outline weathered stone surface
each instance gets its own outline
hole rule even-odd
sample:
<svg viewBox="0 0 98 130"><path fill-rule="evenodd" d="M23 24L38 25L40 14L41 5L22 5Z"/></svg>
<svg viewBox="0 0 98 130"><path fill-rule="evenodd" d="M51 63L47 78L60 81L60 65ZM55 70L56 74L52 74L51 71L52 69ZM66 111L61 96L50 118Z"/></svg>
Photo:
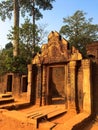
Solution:
<svg viewBox="0 0 98 130"><path fill-rule="evenodd" d="M97 41L95 42L94 42L90 44L88 44L86 48L88 57L90 58L92 62L91 73L92 88L93 92L92 95L93 99L92 106L93 106L92 109L98 116L98 41Z"/></svg>
<svg viewBox="0 0 98 130"><path fill-rule="evenodd" d="M38 64L40 63L45 64L62 62L66 62L70 60L80 60L82 59L82 55L79 52L75 47L72 47L72 54L68 47L69 45L68 41L63 38L61 38L60 34L57 32L51 32L48 37L48 42L47 44L43 44L41 50L41 54L37 53L37 54L32 61L33 64Z"/></svg>
<svg viewBox="0 0 98 130"><path fill-rule="evenodd" d="M34 105L35 104L41 106L41 105L58 104L62 104L64 105L66 109L74 111L78 113L79 113L84 110L90 113L91 113L92 101L92 84L91 75L92 73L91 64L90 60L86 59L84 60L82 57L81 53L74 47L72 46L69 50L69 44L67 40L61 37L59 33L57 32L51 32L48 37L48 42L47 44L43 44L41 48L41 53L37 53L33 58L32 60L32 64L28 65L28 87L23 89L23 83L21 83L26 81L27 80L22 78L25 77L17 74L10 74L9 77L12 84L13 85L9 84L11 87L7 87L8 83L8 75L4 76L5 77L0 77L0 88L0 93L8 91L6 90L10 90L15 98L19 97L19 100L24 97L24 99L25 99ZM98 66L97 66L93 69L95 74L97 74L96 68L98 68ZM96 90L97 92L98 88L96 84L94 87L94 91ZM98 95L96 91L96 93L94 99L98 100L97 99ZM97 78L93 78L95 83L98 84L96 80ZM27 90L25 93L21 90ZM96 102L94 106L98 106ZM3 89L2 85L4 85ZM94 73L93 76L94 77Z"/></svg>
<svg viewBox="0 0 98 130"><path fill-rule="evenodd" d="M82 56L80 52L79 54L79 50L77 50L73 45L72 48L72 52L70 60L81 60L82 58Z"/></svg>
<svg viewBox="0 0 98 130"><path fill-rule="evenodd" d="M83 111L84 110L90 113L91 111L92 98L91 95L91 84L90 80L91 74L91 64L88 59L84 61L80 52L73 46L69 49L69 45L68 41L62 38L58 32L53 32L53 31L49 34L48 39L48 43L42 45L41 51L40 55L39 52L32 60L32 65L36 64L38 71L39 69L39 64L41 67L40 66L40 71L41 72L37 71L37 84L35 85L36 97L36 103L39 99L40 106L41 105L49 104L58 103L56 102L65 104L66 108L69 109L77 111L78 113ZM38 90L40 90L40 97L38 100L37 96L39 92ZM89 98L89 100L86 99ZM63 99L63 101L60 100ZM84 95L85 92L85 97ZM88 63L89 61L89 65ZM39 78L40 76L40 80Z"/></svg>

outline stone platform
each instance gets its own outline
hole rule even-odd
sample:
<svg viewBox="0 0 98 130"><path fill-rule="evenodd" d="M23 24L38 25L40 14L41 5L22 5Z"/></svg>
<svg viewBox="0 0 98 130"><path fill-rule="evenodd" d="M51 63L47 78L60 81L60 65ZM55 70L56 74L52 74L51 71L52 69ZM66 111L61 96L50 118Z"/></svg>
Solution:
<svg viewBox="0 0 98 130"><path fill-rule="evenodd" d="M27 113L26 117L27 115L27 118L33 119L31 120L34 122L35 128L38 128L40 122L43 121L48 121L49 119L59 115L67 112L67 110L66 110L64 105L48 105L50 106L45 106L38 108L35 110L33 110Z"/></svg>

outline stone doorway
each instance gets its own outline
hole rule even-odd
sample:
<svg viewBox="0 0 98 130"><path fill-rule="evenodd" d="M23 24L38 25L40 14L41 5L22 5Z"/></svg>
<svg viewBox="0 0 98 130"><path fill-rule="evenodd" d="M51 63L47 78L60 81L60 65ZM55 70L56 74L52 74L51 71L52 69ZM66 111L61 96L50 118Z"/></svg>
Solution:
<svg viewBox="0 0 98 130"><path fill-rule="evenodd" d="M12 92L12 75L8 75L7 78L7 92Z"/></svg>
<svg viewBox="0 0 98 130"><path fill-rule="evenodd" d="M65 72L64 66L57 66L59 67L55 66L57 67L49 67L49 81L48 86L49 100L49 104L65 104L65 93L64 86Z"/></svg>

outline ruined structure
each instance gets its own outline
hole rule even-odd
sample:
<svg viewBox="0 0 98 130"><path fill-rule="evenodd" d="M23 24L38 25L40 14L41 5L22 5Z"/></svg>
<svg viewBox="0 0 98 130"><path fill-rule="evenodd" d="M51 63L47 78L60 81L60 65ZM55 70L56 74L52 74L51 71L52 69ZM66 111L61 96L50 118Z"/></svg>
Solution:
<svg viewBox="0 0 98 130"><path fill-rule="evenodd" d="M92 81L92 88L93 102L93 110L96 114L97 116L98 114L98 41L94 42L92 44L88 44L86 48L88 57L91 59L92 63L92 69L91 67L92 71L92 75L91 73Z"/></svg>
<svg viewBox="0 0 98 130"><path fill-rule="evenodd" d="M8 94L8 93L12 95L15 99L16 100L26 100L27 94L27 76L25 75L21 75L17 73L9 73L5 74L1 76L0 77L0 94Z"/></svg>
<svg viewBox="0 0 98 130"><path fill-rule="evenodd" d="M32 61L32 64L28 65L28 89L27 94L28 100L34 104L37 104L41 106L43 105L58 104L64 104L66 109L72 109L79 113L79 112L86 111L90 113L91 113L92 104L91 103L92 98L91 97L91 63L89 59L82 59L82 55L80 53L75 47L69 48L69 44L67 40L63 39L59 34L58 32L51 32L48 37L48 43L42 45L41 52L36 54Z"/></svg>
<svg viewBox="0 0 98 130"><path fill-rule="evenodd" d="M66 120L64 124L61 124L60 128L61 130L61 128L65 130L68 126L70 130L75 128L75 127L79 130L81 125L77 125L77 124L81 124L91 117L92 113L97 115L98 113L98 101L97 103L98 95L98 86L97 88L98 82L98 42L94 43L87 46L87 50L88 58L84 60L80 52L73 46L69 49L69 44L67 40L61 37L59 33L57 32L51 32L48 37L48 43L42 45L41 50L42 51L38 53L32 58L32 63L28 65L28 75L20 75L16 73L9 73L5 75L0 77L0 94L4 94L3 97L8 97L7 93L11 93L14 98L14 99L12 97L11 101L16 100L20 101L23 100L28 103L34 105L43 106L40 112L39 108L39 113L35 111L34 113L30 112L28 116L28 117L32 116L33 124L35 121L35 127L38 128L38 126L40 119L44 118L48 120L49 116L48 115L49 113L47 112L44 113L44 110L48 111L52 109L55 109L50 112L54 112L52 114L53 118L55 114L60 115L58 114L66 111L67 112L75 112L75 115L73 119L67 121ZM54 128L55 124L53 124L54 129L58 129L59 130L59 126L55 127ZM64 110L60 108L63 106ZM55 113L55 110L57 110L57 113ZM51 105L49 106L44 106L46 105ZM2 103L2 99L1 101L0 103ZM56 106L58 105L59 107Z"/></svg>
<svg viewBox="0 0 98 130"><path fill-rule="evenodd" d="M92 58L88 59L83 59L81 53L74 47L69 48L69 44L67 40L61 37L59 33L57 32L51 32L48 37L48 43L42 45L41 52L36 54L32 60L32 64L28 64L28 75L22 75L10 73L0 77L0 93L11 93L15 99L21 100L25 100L25 102L29 102L33 104L34 105L36 104L40 106L46 105L57 104L61 104L65 105L65 108L69 110L73 109L74 110L78 113L83 112L81 111L86 111L91 114L92 110L98 112L98 104L96 100L97 100L98 96L97 92L98 86L97 88L98 75L96 70L98 70L98 64L97 66L98 60L98 47L95 47L97 51L93 51L93 44L92 46L87 48L88 55Z"/></svg>

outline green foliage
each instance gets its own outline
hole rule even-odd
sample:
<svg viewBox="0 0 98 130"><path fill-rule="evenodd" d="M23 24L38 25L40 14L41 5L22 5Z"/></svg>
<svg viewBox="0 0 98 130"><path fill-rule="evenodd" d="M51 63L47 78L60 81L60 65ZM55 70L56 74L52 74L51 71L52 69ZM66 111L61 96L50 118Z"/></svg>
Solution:
<svg viewBox="0 0 98 130"><path fill-rule="evenodd" d="M10 48L8 47L8 49L7 48L2 50L0 54L0 74L2 74L8 72L9 69L9 64L6 64L12 61L11 59L13 56L12 56L13 54L12 54L12 47L11 47ZM8 45L9 46L9 45Z"/></svg>
<svg viewBox="0 0 98 130"><path fill-rule="evenodd" d="M31 16L35 15L35 19L38 20L41 18L42 18L43 15L42 14L40 11L41 9L44 10L51 10L53 8L52 3L56 0L32 0L34 1L28 0L20 0L21 12L21 13L23 17L27 14L29 14L29 16Z"/></svg>
<svg viewBox="0 0 98 130"><path fill-rule="evenodd" d="M72 46L73 45L80 50L83 54L84 56L86 52L85 53L85 49L86 45L94 41L98 40L98 24L92 24L92 20L94 19L90 18L87 20L85 16L87 14L82 11L79 10L75 12L74 15L70 16L71 17L64 18L64 23L65 25L61 27L60 32L63 36L69 40L69 44L70 42Z"/></svg>
<svg viewBox="0 0 98 130"><path fill-rule="evenodd" d="M32 58L32 54L31 47L30 45L21 43L19 47L20 49L20 55L15 57L13 57L13 50L12 45L13 44L9 43L4 47L6 48L2 50L0 54L0 75L1 75L8 72L18 73L23 74L27 74L27 66L30 62L31 63ZM40 47L36 46L36 51L39 51L40 49Z"/></svg>
<svg viewBox="0 0 98 130"><path fill-rule="evenodd" d="M40 47L38 46L38 42L40 42L40 39L42 35L42 29L39 30L37 26L34 24L35 25L31 25L28 20L20 28L20 30L18 26L19 24L19 16L17 15L17 18L16 15L14 17L15 23L14 27L10 33L8 37L12 40L14 41L14 49L11 44L6 45L5 50L4 48L1 52L0 50L0 74L2 74L8 72L17 72L22 74L27 72L27 64L31 62L32 56L32 47L33 45L31 45L32 43L34 44L32 41L33 38L31 37L35 37L36 41L36 44L34 47L34 52L36 52L40 50ZM16 8L13 7L17 7L13 4L15 4L15 1L16 1L18 7L19 4L20 10L20 11L23 17L28 14L30 14L27 16L34 16L34 20L37 20L41 18L42 16L40 10L50 10L54 7L52 7L52 2L56 0L53 0L19 0L12 1L13 0L8 0L6 1L4 0L0 2L0 16L3 21L7 18L11 19L12 17L12 13L17 14L19 10ZM20 51L20 52L18 56L14 56L13 58L13 50L18 50L18 47ZM20 37L18 34L17 36L18 32L20 32ZM20 45L19 43L18 45L18 40L20 40ZM14 10L16 9L18 10ZM33 30L33 34L32 32ZM16 39L16 43L15 41ZM19 47L17 46L19 45Z"/></svg>
<svg viewBox="0 0 98 130"><path fill-rule="evenodd" d="M33 38L31 37L34 37L34 33L32 32L35 32L35 40L37 45L38 43L38 35L39 31L37 25L32 25L34 24L30 23L30 20L26 19L24 24L21 25L20 30L20 44L21 42L27 44L33 43Z"/></svg>
<svg viewBox="0 0 98 130"><path fill-rule="evenodd" d="M42 18L42 13L40 11L41 9L46 10L51 10L53 8L52 3L56 0L19 0L18 4L19 2L19 5L21 14L23 17L28 14L30 15L28 16L33 16L33 12L32 14L33 8L35 11L35 19L38 20L40 18ZM0 16L3 21L7 18L11 19L13 10L14 1L12 0L4 0L0 2Z"/></svg>
<svg viewBox="0 0 98 130"><path fill-rule="evenodd" d="M10 0L5 1L5 0L1 2L0 5L0 16L3 21L5 21L6 17L7 18L11 19L12 15L13 7L13 2L14 1Z"/></svg>
<svg viewBox="0 0 98 130"><path fill-rule="evenodd" d="M32 51L35 51L36 44L35 41L39 40L38 36L36 35L39 34L35 31L38 31L37 26L35 24L35 20L41 19L42 15L40 11L41 10L51 10L53 8L52 4L55 0L26 0L8 0L6 1L4 0L0 2L0 16L3 21L7 18L11 19L12 15L12 12L14 12L14 28L11 33L12 33L12 34L8 37L10 38L10 36L12 40L13 39L13 47L14 45L13 50L13 55L16 56L20 54L18 53L19 47L19 16L21 12L21 16L25 17L25 14L27 17L27 15L31 17L32 15L33 17L33 25L30 25L27 20L27 23L25 23L21 29L20 27L20 32L21 36L20 41L22 38L22 41L25 40L24 42L30 42L30 39L33 45L33 49L35 49ZM29 31L30 32L25 31L26 29L27 27ZM28 26L29 26L31 30L29 30ZM23 30L24 31L26 32L24 34ZM26 34L26 38L24 37ZM30 36L31 33L32 36ZM28 39L27 36L27 34L28 35ZM13 33L13 38L12 35ZM22 35L23 32L23 36ZM28 34L29 33L29 36Z"/></svg>
<svg viewBox="0 0 98 130"><path fill-rule="evenodd" d="M21 44L25 44L26 47L27 45L30 49L31 47L30 51L35 50L35 53L36 51L36 47L38 47L38 45L42 44L44 41L46 34L47 36L47 31L45 31L45 25L39 25L41 26L33 25L32 24L29 19L26 19L24 24L21 24L21 27L19 29L19 43ZM11 31L10 29L10 33L8 35L8 39L12 41L14 38L13 37L14 29L13 27ZM34 35L33 31L35 31L35 46L33 44L33 38L31 37L34 37ZM35 47L35 49L33 48Z"/></svg>

